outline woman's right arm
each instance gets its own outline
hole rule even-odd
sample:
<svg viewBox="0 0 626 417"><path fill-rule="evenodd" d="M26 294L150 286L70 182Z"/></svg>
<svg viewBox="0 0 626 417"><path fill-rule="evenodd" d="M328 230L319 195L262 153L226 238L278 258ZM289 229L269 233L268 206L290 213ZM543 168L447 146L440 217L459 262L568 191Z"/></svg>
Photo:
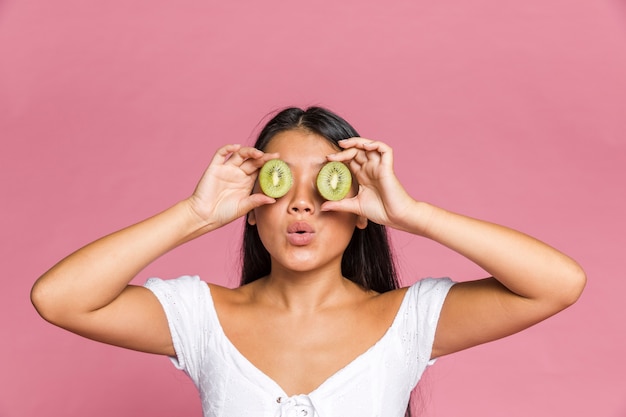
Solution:
<svg viewBox="0 0 626 417"><path fill-rule="evenodd" d="M261 194L250 195L259 167L272 156L252 148L228 145L219 149L191 197L150 218L97 240L78 250L59 262L37 280L31 291L32 302L42 317L53 324L85 337L106 343L141 351L174 356L174 351L167 321L161 305L150 290L128 284L145 267L163 254L188 241L222 226L246 214L252 208L275 201Z"/></svg>

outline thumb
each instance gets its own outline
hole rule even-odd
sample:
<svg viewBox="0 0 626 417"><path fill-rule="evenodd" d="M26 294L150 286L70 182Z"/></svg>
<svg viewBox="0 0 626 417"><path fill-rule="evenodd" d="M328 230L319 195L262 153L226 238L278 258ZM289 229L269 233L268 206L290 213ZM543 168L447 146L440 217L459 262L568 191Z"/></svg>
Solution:
<svg viewBox="0 0 626 417"><path fill-rule="evenodd" d="M276 200L264 194L260 193L256 193L249 196L241 201L241 208L244 213L247 213L252 210L263 205L270 204L274 203Z"/></svg>
<svg viewBox="0 0 626 417"><path fill-rule="evenodd" d="M264 194L259 193L250 195L242 200L239 205L239 209L242 216L258 207L262 206L266 204L271 204L276 202L276 199L267 196Z"/></svg>
<svg viewBox="0 0 626 417"><path fill-rule="evenodd" d="M358 201L356 197L350 198L345 198L341 200L333 201L325 201L321 206L321 210L324 211L350 212L361 216L360 207Z"/></svg>

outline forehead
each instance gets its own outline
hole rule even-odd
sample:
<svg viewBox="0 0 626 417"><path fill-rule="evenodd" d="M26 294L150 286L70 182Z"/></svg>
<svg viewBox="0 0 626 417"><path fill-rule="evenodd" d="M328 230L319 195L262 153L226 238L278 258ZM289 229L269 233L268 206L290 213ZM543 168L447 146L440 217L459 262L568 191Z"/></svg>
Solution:
<svg viewBox="0 0 626 417"><path fill-rule="evenodd" d="M280 158L288 162L292 160L311 159L313 160L326 161L326 156L339 150L332 142L317 134L303 130L291 130L278 133L273 137L263 151L270 153L276 152L280 154Z"/></svg>

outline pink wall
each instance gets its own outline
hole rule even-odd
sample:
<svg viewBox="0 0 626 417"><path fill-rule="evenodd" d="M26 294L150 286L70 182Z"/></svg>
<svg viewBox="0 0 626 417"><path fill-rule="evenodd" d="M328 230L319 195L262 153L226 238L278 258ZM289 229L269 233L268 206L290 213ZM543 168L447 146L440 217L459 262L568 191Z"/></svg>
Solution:
<svg viewBox="0 0 626 417"><path fill-rule="evenodd" d="M237 2L135 0L102 2L6 0L0 4L0 182L2 198L0 256L5 276L1 293L0 417L69 416L199 416L199 406L193 386L166 359L96 344L45 324L30 306L28 292L35 279L62 256L90 240L161 210L189 193L217 146L227 142L249 142L258 121L270 110L287 105L324 104L348 118L364 136L385 140L395 147L398 173L415 196L445 207L519 228L556 246L578 259L588 271L589 286L579 303L562 314L514 337L444 358L430 371L421 392L424 416L586 416L623 417L626 413L626 327L624 253L626 242L626 8L621 1L391 1ZM138 283L153 275L164 277L198 273L209 281L234 285L239 223L171 253L142 273ZM459 280L483 277L483 272L445 250L409 235L393 234L406 282L426 276L449 275Z"/></svg>

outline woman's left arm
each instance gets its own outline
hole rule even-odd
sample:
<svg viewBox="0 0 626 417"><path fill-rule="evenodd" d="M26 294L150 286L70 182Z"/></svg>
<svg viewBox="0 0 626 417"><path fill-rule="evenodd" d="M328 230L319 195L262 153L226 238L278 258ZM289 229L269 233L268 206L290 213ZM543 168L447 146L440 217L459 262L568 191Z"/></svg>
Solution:
<svg viewBox="0 0 626 417"><path fill-rule="evenodd" d="M433 347L432 357L441 356L473 346L498 339L520 331L553 315L574 303L579 297L585 285L586 277L581 267L573 260L557 250L534 238L506 227L456 214L425 203L414 202L411 219L406 219L414 225L421 225L419 218L428 218L427 224L412 231L437 242L457 252L475 263L489 273L493 277L480 280L458 283L452 287L443 305Z"/></svg>
<svg viewBox="0 0 626 417"><path fill-rule="evenodd" d="M451 212L424 202L413 200L401 185L394 173L392 151L385 143L359 138L353 138L340 142L345 151L329 156L330 160L341 160L348 164L359 183L359 192L356 197L339 202L326 202L323 209L351 211L381 224L431 239L451 249L480 266L493 277L480 280L458 283L452 287L442 308L431 357L437 357L501 338L524 329L553 315L574 303L579 297L586 283L585 273L574 260L539 240L509 228Z"/></svg>

